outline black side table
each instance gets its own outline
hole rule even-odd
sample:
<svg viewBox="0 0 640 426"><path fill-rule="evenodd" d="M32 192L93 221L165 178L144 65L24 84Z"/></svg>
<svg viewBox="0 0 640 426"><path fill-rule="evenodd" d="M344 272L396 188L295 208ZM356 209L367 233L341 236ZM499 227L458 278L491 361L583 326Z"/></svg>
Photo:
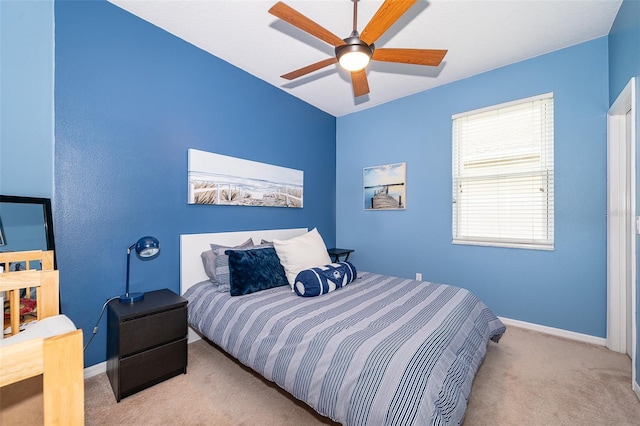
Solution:
<svg viewBox="0 0 640 426"><path fill-rule="evenodd" d="M351 252L355 251L352 249L332 248L327 250L328 253L332 261L332 262L337 263L335 262L340 262L340 256L345 256L345 258L341 261L347 261Z"/></svg>
<svg viewBox="0 0 640 426"><path fill-rule="evenodd" d="M115 299L108 304L107 317L108 328L107 335L107 374L118 402L123 398L179 374L186 373L187 365L187 300L167 289L146 292L143 300L132 304L124 304Z"/></svg>

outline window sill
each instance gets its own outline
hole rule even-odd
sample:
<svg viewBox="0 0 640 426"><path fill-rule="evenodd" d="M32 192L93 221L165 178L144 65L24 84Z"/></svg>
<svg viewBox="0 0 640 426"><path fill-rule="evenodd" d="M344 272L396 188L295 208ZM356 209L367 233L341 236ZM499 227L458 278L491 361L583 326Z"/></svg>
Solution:
<svg viewBox="0 0 640 426"><path fill-rule="evenodd" d="M508 242L486 241L467 240L453 239L451 244L458 245L472 245L477 246L498 247L507 248L526 249L548 251L554 251L555 249L554 245L531 244L521 243Z"/></svg>

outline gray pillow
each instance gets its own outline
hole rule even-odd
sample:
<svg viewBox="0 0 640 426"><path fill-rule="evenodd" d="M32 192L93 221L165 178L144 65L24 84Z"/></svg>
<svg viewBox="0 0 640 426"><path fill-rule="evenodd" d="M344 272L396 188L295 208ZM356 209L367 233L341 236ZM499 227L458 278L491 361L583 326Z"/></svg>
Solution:
<svg viewBox="0 0 640 426"><path fill-rule="evenodd" d="M201 257L203 265L205 272L213 284L217 283L216 278L216 255L214 252L215 249L220 248L231 249L235 249L248 248L253 247L253 242L251 238L239 245L234 247L226 246L215 244L210 244L212 250L205 251L201 253Z"/></svg>
<svg viewBox="0 0 640 426"><path fill-rule="evenodd" d="M272 244L261 244L256 246L238 247L234 248L224 247L219 247L213 250L216 257L215 260L215 281L224 288L228 288L230 284L229 256L225 252L230 249L238 250L261 249L259 248L273 247Z"/></svg>
<svg viewBox="0 0 640 426"><path fill-rule="evenodd" d="M213 282L215 282L215 255L212 250L208 250L201 253L201 257L204 269L209 279Z"/></svg>

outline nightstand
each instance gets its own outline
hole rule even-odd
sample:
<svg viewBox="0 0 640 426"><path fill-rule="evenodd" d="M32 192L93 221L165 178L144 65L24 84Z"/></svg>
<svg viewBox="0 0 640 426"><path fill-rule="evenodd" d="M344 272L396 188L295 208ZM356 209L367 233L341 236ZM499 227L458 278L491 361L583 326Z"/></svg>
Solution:
<svg viewBox="0 0 640 426"><path fill-rule="evenodd" d="M332 261L332 262L337 263L335 262L340 262L340 256L346 255L343 261L347 261L349 257L350 253L351 253L355 250L351 249L332 248L327 250L328 254L329 254Z"/></svg>
<svg viewBox="0 0 640 426"><path fill-rule="evenodd" d="M145 293L144 300L131 304L124 304L115 299L108 304L107 319L107 374L118 403L123 398L175 376L186 372L187 366L187 300L167 289Z"/></svg>

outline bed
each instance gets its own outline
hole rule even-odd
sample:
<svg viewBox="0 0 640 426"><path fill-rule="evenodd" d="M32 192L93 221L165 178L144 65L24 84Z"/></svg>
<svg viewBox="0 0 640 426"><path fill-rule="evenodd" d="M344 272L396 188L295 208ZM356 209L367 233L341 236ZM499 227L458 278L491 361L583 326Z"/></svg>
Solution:
<svg viewBox="0 0 640 426"><path fill-rule="evenodd" d="M5 294L10 304L10 311L11 336L0 339L0 387L4 387L42 374L43 410L44 425L84 425L84 392L82 330L76 329L70 319L63 315L59 315L59 272L52 269L53 252L29 251L24 252L0 253L0 264L5 265L4 270L9 271L8 263L19 262L39 262L42 269L0 273L0 294ZM36 289L35 295L37 306L36 321L23 327L19 325L21 315L16 305L20 305L20 290L25 289L25 295L30 295L32 287Z"/></svg>
<svg viewBox="0 0 640 426"><path fill-rule="evenodd" d="M264 240L287 238L305 233L306 229L219 234L181 235L181 290L189 302L188 315L190 326L241 362L310 406L320 414L345 425L421 425L460 424L463 420L473 379L484 357L489 339L497 343L506 328L487 306L467 290L457 287L357 271L357 279L341 288L317 297L300 297L287 286L276 287L241 296L232 296L213 285L203 270L199 255L212 243L231 246L241 244L249 235L256 244Z"/></svg>

